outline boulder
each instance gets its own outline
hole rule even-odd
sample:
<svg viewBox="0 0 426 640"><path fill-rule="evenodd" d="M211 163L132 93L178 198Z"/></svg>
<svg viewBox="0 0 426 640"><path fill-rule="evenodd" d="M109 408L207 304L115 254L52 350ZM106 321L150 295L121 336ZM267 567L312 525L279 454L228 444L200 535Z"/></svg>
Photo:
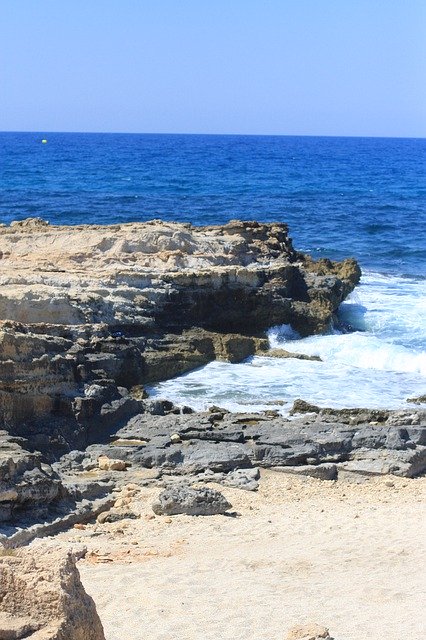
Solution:
<svg viewBox="0 0 426 640"><path fill-rule="evenodd" d="M0 623L0 639L5 640L33 637L39 640L105 640L104 631L93 600L85 591L82 585L74 556L50 549L43 552L38 548L37 551L21 551L15 555L0 556L0 600L1 604Z"/></svg>
<svg viewBox="0 0 426 640"><path fill-rule="evenodd" d="M126 464L123 460L119 459L112 459L107 456L102 455L98 459L98 466L100 470L105 471L124 471L126 468Z"/></svg>
<svg viewBox="0 0 426 640"><path fill-rule="evenodd" d="M260 473L258 468L241 469L236 469L226 474L221 482L225 485L249 491L256 491L259 486Z"/></svg>
<svg viewBox="0 0 426 640"><path fill-rule="evenodd" d="M261 351L257 354L266 357L281 358L285 359L290 358L302 360L315 361L321 362L322 360L319 356L313 355L309 355L295 352L291 352L281 348L274 348L264 352Z"/></svg>
<svg viewBox="0 0 426 640"><path fill-rule="evenodd" d="M329 630L325 627L315 623L307 623L309 624L298 625L291 628L286 636L286 640L322 640L320 639L334 640L330 637Z"/></svg>
<svg viewBox="0 0 426 640"><path fill-rule="evenodd" d="M212 489L204 488L199 489L183 485L175 485L162 492L152 506L154 512L158 515L171 515L184 514L197 516L202 515L210 515L223 514L232 506L224 497L220 492Z"/></svg>
<svg viewBox="0 0 426 640"><path fill-rule="evenodd" d="M130 510L126 509L122 510L116 509L114 510L106 511L99 514L96 521L100 524L117 522L124 519L134 519L138 518L137 514Z"/></svg>

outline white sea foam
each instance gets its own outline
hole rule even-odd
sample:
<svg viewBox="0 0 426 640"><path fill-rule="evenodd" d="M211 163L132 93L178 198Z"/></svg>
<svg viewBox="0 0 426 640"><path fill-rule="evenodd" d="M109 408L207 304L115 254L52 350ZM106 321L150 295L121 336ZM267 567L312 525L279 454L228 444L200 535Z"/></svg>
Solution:
<svg viewBox="0 0 426 640"><path fill-rule="evenodd" d="M303 339L288 341L271 340L271 346L282 347L295 352L318 356L325 362L350 366L365 369L376 369L385 371L404 372L418 374L426 376L426 352L417 352L404 346L383 340L371 333L354 332L344 334L338 333L322 336L314 336Z"/></svg>
<svg viewBox="0 0 426 640"><path fill-rule="evenodd" d="M349 323L356 329L373 333L381 338L416 348L425 348L426 342L426 279L421 280L417 279L385 276L380 274L368 273L363 276L361 283L344 303L340 307L340 316L343 321Z"/></svg>
<svg viewBox="0 0 426 640"><path fill-rule="evenodd" d="M327 335L313 336L303 339L288 325L272 328L269 333L271 347L283 347L290 351L320 356L323 362L257 357L240 364L214 363L184 376L157 385L152 391L153 395L167 397L179 404L187 404L197 409L203 409L212 404L218 404L233 411L259 411L275 407L285 414L294 399L300 397L322 406L393 408L407 406L406 398L426 393L426 280L419 280L389 277L378 274L365 274L361 284L339 310L340 328Z"/></svg>

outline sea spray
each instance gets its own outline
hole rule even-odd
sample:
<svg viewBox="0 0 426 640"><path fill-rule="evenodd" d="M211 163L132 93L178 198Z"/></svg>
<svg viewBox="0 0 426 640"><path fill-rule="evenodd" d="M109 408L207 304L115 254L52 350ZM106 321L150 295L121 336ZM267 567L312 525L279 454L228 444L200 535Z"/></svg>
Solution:
<svg viewBox="0 0 426 640"><path fill-rule="evenodd" d="M197 409L204 409L214 403L235 411L258 411L275 408L283 414L287 413L294 399L301 397L321 406L344 407L398 408L407 407L406 398L426 393L426 324L425 320L426 280L365 273L361 284L340 307L335 327L327 335L311 336L303 339L288 325L270 328L269 339L271 347L320 357L322 362L264 357L256 357L239 364L216 362L186 375L157 385L150 392L155 396L164 396L180 404L187 404Z"/></svg>

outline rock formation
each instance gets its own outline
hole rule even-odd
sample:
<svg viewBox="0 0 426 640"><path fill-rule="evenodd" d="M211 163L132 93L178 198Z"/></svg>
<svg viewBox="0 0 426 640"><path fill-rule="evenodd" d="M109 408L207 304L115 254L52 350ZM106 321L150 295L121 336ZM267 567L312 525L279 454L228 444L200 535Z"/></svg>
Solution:
<svg viewBox="0 0 426 640"><path fill-rule="evenodd" d="M103 629L92 598L86 593L81 583L74 557L70 554L66 555L62 552L46 551L22 551L18 554L0 557L0 636L3 640L27 638L31 637L38 640L105 640Z"/></svg>
<svg viewBox="0 0 426 640"><path fill-rule="evenodd" d="M338 264L327 260L316 262L293 249L286 225L234 221L222 227L203 227L157 222L108 226L52 227L36 220L0 228L0 423L28 438L36 449L80 445L97 439L100 431L137 412L134 400L120 391L182 373L219 357L235 362L266 348L258 336L273 324L290 323L304 335L326 330L339 304L356 285L361 274L358 265L351 259ZM64 434L64 423L71 424L70 432ZM90 418L96 414L96 428ZM46 434L46 419L51 423Z"/></svg>
<svg viewBox="0 0 426 640"><path fill-rule="evenodd" d="M206 488L202 489L185 486L174 485L162 492L159 496L157 501L152 505L154 513L158 515L170 515L185 514L195 516L201 516L224 514L232 506L219 491Z"/></svg>
<svg viewBox="0 0 426 640"><path fill-rule="evenodd" d="M330 635L329 630L325 627L321 625L314 623L307 623L309 624L298 625L290 629L287 635L285 640L320 640L322 639L333 640Z"/></svg>
<svg viewBox="0 0 426 640"><path fill-rule="evenodd" d="M293 249L286 225L235 221L220 227L200 227L155 221L149 223L102 226L53 227L36 218L0 228L0 428L0 514L3 521L18 515L24 509L43 510L69 498L69 492L49 465L61 456L108 440L138 414L167 412L167 403L161 407L143 399L142 385L183 373L217 358L235 362L268 349L264 331L274 324L289 323L303 335L321 332L328 327L338 306L359 281L360 270L354 259L338 263L327 260L315 261Z"/></svg>
<svg viewBox="0 0 426 640"><path fill-rule="evenodd" d="M38 516L42 516L49 504L61 497L62 493L62 487L59 477L53 471L51 467L42 461L41 453L30 453L21 446L27 444L24 439L11 436L4 431L0 431L0 523L9 520L14 512L27 508L33 509L36 507Z"/></svg>
<svg viewBox="0 0 426 640"><path fill-rule="evenodd" d="M322 330L328 325L333 311L359 280L359 268L352 259L339 264L326 260L315 262L293 249L286 225L235 221L221 227L194 227L190 225L154 221L150 223L106 226L53 227L27 223L1 228L2 290L0 301L0 317L29 325L38 324L68 326L74 328L86 325L105 324L117 330L121 327L143 336L150 329L158 332L158 327L181 330L185 327L199 326L224 333L235 331L246 334L288 321L304 334Z"/></svg>
<svg viewBox="0 0 426 640"><path fill-rule="evenodd" d="M228 478L229 474L258 467L279 467L287 471L302 473L324 479L336 479L339 473L361 473L365 475L374 475L386 473L409 477L417 475L426 469L426 411L319 410L290 419L266 414L237 414L215 410L209 412L184 415L171 412L164 416L145 413L132 418L125 426L117 431L110 443L91 445L85 450L85 457L76 464L65 455L57 466L64 478L69 473L83 473L94 468L100 456L116 457L126 462L130 471L141 467L158 469L163 473L188 474L204 480L213 480L238 485L237 478ZM246 483L256 479L252 476L247 476Z"/></svg>

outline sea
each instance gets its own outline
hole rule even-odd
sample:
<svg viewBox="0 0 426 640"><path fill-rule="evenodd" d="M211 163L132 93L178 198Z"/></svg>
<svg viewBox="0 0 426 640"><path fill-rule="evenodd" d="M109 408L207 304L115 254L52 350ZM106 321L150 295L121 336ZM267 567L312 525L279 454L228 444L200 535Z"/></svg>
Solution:
<svg viewBox="0 0 426 640"><path fill-rule="evenodd" d="M152 397L164 397L200 410L212 405L252 412L275 408L285 415L297 397L318 405L332 407L407 408L415 406L406 400L426 393L426 139L206 135L38 133L0 133L0 223L37 216L54 224L113 223L159 219L191 223L195 225L223 224L232 219L287 222L295 248L319 258L341 259L352 256L359 261L362 271L361 283L339 309L337 322L326 334L302 339L288 324L269 328L270 346L321 357L322 362L301 360L255 357L237 365L218 361L149 389Z"/></svg>

